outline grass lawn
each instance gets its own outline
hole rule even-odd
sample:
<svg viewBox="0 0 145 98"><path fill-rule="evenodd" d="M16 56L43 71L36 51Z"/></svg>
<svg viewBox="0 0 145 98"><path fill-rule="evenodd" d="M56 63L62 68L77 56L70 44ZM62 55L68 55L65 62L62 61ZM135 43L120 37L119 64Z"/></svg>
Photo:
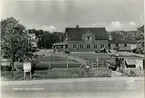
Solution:
<svg viewBox="0 0 145 98"><path fill-rule="evenodd" d="M66 59L62 57L52 56L46 56L44 57L39 57L37 61L35 62L37 62L35 68L37 70L44 70L42 69L47 70L49 68L49 64L51 64L51 67L54 68L66 68L67 66L67 62L69 66L70 67L72 68L77 67L78 68L82 65L80 63L74 60ZM15 62L15 66L19 69L23 69L23 64L19 62Z"/></svg>
<svg viewBox="0 0 145 98"><path fill-rule="evenodd" d="M86 60L87 60L91 61L96 62L96 58L103 59L105 60L112 59L110 55L111 54L105 53L91 53L85 52L83 53L79 52L77 53L73 53L70 55L82 58Z"/></svg>

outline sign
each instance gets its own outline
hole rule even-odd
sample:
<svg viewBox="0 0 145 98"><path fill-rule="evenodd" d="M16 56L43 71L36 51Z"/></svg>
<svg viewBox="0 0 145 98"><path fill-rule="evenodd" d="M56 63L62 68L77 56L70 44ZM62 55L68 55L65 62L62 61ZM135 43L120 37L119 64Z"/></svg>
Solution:
<svg viewBox="0 0 145 98"><path fill-rule="evenodd" d="M31 62L24 62L23 64L23 68L24 72L30 72L31 70Z"/></svg>
<svg viewBox="0 0 145 98"><path fill-rule="evenodd" d="M98 63L99 59L100 58L96 58L96 62Z"/></svg>
<svg viewBox="0 0 145 98"><path fill-rule="evenodd" d="M91 67L90 66L86 66L87 69Z"/></svg>

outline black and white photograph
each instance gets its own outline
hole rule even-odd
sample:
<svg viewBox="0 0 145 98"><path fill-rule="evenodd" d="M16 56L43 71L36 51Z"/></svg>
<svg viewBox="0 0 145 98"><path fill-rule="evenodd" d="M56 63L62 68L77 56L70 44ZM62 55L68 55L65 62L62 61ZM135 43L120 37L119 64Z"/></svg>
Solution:
<svg viewBox="0 0 145 98"><path fill-rule="evenodd" d="M145 98L145 89L144 85L145 81L144 77L145 72L144 29L144 0L0 0L0 14L1 18L0 29L1 30L0 35L0 87L0 98Z"/></svg>

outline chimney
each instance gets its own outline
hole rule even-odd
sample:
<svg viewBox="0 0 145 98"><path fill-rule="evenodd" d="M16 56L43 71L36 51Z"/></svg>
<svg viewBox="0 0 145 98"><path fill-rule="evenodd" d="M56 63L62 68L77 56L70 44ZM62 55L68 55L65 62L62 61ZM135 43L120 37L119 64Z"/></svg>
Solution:
<svg viewBox="0 0 145 98"><path fill-rule="evenodd" d="M79 25L76 25L76 28L79 28Z"/></svg>

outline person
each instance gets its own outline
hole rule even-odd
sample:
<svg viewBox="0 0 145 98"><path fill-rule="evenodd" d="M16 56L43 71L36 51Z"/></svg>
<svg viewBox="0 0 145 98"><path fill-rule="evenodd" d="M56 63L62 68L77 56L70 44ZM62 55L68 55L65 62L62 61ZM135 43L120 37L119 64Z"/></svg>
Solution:
<svg viewBox="0 0 145 98"><path fill-rule="evenodd" d="M54 49L53 53L54 52L55 55L56 49L54 47L53 51Z"/></svg>
<svg viewBox="0 0 145 98"><path fill-rule="evenodd" d="M86 67L86 76L90 75L89 74L89 71L90 67L88 64Z"/></svg>
<svg viewBox="0 0 145 98"><path fill-rule="evenodd" d="M141 66L139 66L139 70L140 69L139 71L141 75Z"/></svg>

